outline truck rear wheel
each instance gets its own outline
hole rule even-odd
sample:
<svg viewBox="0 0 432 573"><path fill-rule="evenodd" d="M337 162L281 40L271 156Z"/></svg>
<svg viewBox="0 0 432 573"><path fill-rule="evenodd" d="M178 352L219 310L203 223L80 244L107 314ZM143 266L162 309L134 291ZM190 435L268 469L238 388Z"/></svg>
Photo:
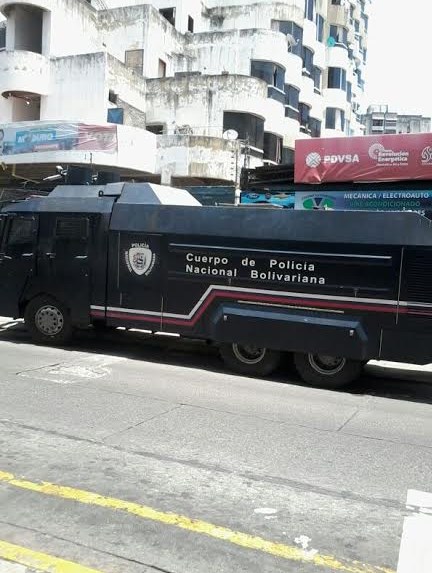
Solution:
<svg viewBox="0 0 432 573"><path fill-rule="evenodd" d="M254 376L265 376L273 372L279 365L281 358L281 353L276 351L265 348L252 345L242 345L235 343L230 344L224 344L220 345L220 354L225 364L231 369L239 373Z"/></svg>
<svg viewBox="0 0 432 573"><path fill-rule="evenodd" d="M48 296L39 296L28 303L25 312L25 323L33 339L39 343L57 345L65 344L71 339L73 330L70 316L68 310L63 304L52 297Z"/></svg>
<svg viewBox="0 0 432 573"><path fill-rule="evenodd" d="M360 375L363 366L362 362L348 359L341 357L337 357L321 354L305 353L297 353L293 356L296 369L303 381L313 386L330 389L339 388L353 381Z"/></svg>

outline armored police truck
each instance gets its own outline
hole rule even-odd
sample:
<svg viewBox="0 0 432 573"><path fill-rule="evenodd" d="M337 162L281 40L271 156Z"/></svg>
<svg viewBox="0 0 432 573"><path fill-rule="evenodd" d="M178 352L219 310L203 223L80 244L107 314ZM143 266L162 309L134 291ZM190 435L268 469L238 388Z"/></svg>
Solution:
<svg viewBox="0 0 432 573"><path fill-rule="evenodd" d="M96 326L137 328L207 340L218 345L224 362L232 369L250 375L267 375L277 367L283 353L292 353L298 373L308 384L334 388L355 379L370 358L424 364L431 361L432 333L432 222L416 213L259 210L259 208L203 207L185 191L148 184L115 183L104 186L59 186L48 196L9 204L0 213L0 315L23 318L34 339L41 343L65 344L77 328Z"/></svg>

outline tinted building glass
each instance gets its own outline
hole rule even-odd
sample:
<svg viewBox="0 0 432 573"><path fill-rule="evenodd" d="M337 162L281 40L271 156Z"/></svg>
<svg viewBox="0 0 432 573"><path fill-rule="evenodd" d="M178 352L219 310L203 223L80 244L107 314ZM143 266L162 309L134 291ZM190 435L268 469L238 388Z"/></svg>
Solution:
<svg viewBox="0 0 432 573"><path fill-rule="evenodd" d="M263 150L264 138L264 120L258 117L248 113L232 112L224 112L223 125L223 130L233 129L237 131L239 135L239 139L247 140L250 146Z"/></svg>

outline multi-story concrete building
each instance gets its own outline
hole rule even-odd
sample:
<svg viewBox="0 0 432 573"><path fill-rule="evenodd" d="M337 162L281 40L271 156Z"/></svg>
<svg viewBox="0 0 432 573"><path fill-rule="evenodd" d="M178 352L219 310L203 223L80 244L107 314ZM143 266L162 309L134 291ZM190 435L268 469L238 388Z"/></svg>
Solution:
<svg viewBox="0 0 432 573"><path fill-rule="evenodd" d="M358 112L362 97L370 0L155 0L149 5L140 0L0 0L0 10L6 19L3 36L4 48L0 52L0 123L47 120L101 123L108 121L149 130L157 136L156 170L166 182L169 178L232 181L246 160L250 166L291 161L296 138L363 133Z"/></svg>
<svg viewBox="0 0 432 573"><path fill-rule="evenodd" d="M389 105L370 105L362 120L365 126L365 133L368 135L409 133L423 133L431 131L431 118L420 115L414 115L400 114L389 110Z"/></svg>

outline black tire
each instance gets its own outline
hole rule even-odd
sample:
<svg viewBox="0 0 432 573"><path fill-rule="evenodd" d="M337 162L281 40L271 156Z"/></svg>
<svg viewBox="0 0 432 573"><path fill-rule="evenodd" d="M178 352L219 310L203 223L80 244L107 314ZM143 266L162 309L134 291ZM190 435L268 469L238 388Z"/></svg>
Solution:
<svg viewBox="0 0 432 573"><path fill-rule="evenodd" d="M53 297L41 295L37 297L29 302L26 308L24 317L26 326L35 341L42 344L55 345L63 345L70 341L73 331L70 314L66 306Z"/></svg>
<svg viewBox="0 0 432 573"><path fill-rule="evenodd" d="M234 343L230 344L221 344L219 348L220 354L226 366L232 370L241 374L245 374L251 376L266 376L272 373L280 364L281 356L280 352L264 348L260 348L249 345L241 345Z"/></svg>
<svg viewBox="0 0 432 573"><path fill-rule="evenodd" d="M358 361L310 353L295 353L294 357L294 361L296 369L303 381L310 385L322 388L331 389L336 389L348 384L358 378L363 368L363 363Z"/></svg>

